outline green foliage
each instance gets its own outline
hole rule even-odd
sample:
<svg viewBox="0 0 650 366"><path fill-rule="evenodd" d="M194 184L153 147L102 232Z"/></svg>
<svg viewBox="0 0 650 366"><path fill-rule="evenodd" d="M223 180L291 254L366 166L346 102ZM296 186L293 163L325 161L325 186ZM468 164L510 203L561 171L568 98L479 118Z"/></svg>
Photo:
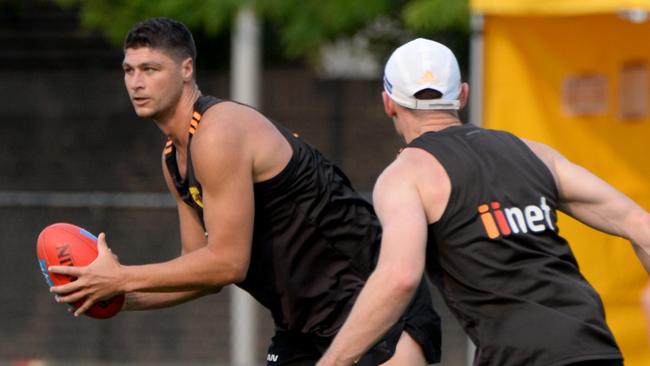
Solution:
<svg viewBox="0 0 650 366"><path fill-rule="evenodd" d="M264 0L62 0L52 0L63 6L79 6L83 27L90 30L101 30L114 44L120 44L129 28L137 21L154 16L168 16L182 21L195 31L201 31L209 36L215 36L228 31L239 8L246 4L252 5L260 16L277 34L285 54L291 58L314 55L323 44L343 36L349 36L367 28L379 18L391 18L407 30L414 33L427 34L453 29L467 33L469 18L468 0Z"/></svg>
<svg viewBox="0 0 650 366"><path fill-rule="evenodd" d="M110 41L116 44L121 44L127 31L138 21L155 16L168 16L183 22L193 30L200 30L209 35L215 35L228 29L237 10L245 2L241 0L159 0L155 1L147 0L52 0L60 5L68 7L79 6L82 25L85 29L102 31Z"/></svg>
<svg viewBox="0 0 650 366"><path fill-rule="evenodd" d="M453 29L466 32L469 32L469 9L467 0L413 0L406 4L402 13L406 26L410 29L421 32L433 33Z"/></svg>
<svg viewBox="0 0 650 366"><path fill-rule="evenodd" d="M296 56L300 54L308 54L318 49L321 44L339 37L353 34L364 27L378 17L389 13L394 2L389 0L333 0L319 1L299 0L265 1L258 1L258 8L261 12L279 31L282 42L286 51L289 56Z"/></svg>

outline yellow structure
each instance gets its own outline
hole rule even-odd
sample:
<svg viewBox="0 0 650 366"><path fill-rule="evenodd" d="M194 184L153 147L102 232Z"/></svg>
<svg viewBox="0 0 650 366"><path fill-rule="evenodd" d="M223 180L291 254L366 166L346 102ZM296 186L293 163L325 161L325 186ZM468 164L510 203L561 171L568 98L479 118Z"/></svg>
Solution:
<svg viewBox="0 0 650 366"><path fill-rule="evenodd" d="M520 136L543 142L555 148L573 161L589 169L650 210L650 47L647 42L650 36L649 0L472 0L471 5L474 16L482 16L483 56L481 86L481 119L483 126L511 131ZM585 275L600 293L605 303L608 321L624 354L626 366L650 366L650 345L639 303L640 289L649 280L628 242L599 233L563 215L560 220L561 234L569 240Z"/></svg>
<svg viewBox="0 0 650 366"><path fill-rule="evenodd" d="M650 10L650 1L646 0L471 0L471 7L473 12L477 14L524 16L535 15L547 16L568 15L582 15L614 13L629 10Z"/></svg>

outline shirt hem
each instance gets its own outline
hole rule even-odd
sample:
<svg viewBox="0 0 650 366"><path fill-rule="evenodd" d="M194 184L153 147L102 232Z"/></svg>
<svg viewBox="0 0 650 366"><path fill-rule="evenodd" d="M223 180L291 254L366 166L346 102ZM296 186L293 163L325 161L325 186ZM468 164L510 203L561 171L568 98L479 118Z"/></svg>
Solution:
<svg viewBox="0 0 650 366"><path fill-rule="evenodd" d="M599 354L587 355L575 356L567 358L562 359L549 364L548 366L560 366L569 365L572 363L594 360L622 360L623 358L620 353L608 353L606 354Z"/></svg>

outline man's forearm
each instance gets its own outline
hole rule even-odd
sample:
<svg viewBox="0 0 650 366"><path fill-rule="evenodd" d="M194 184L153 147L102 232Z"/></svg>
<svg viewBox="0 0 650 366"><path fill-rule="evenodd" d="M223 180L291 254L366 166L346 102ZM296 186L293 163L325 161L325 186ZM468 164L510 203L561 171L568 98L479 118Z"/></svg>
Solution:
<svg viewBox="0 0 650 366"><path fill-rule="evenodd" d="M648 274L650 274L650 214L638 206L637 209L629 216L633 217L626 222L626 236L631 242L638 258Z"/></svg>
<svg viewBox="0 0 650 366"><path fill-rule="evenodd" d="M213 294L219 292L221 288L216 288L213 290L202 290L179 292L155 293L134 292L126 294L126 300L123 309L125 311L130 311L147 310L160 309L178 305L198 298L209 294Z"/></svg>
<svg viewBox="0 0 650 366"><path fill-rule="evenodd" d="M211 290L240 281L245 270L236 260L217 255L205 247L166 262L132 266L122 266L122 290L127 293L136 292L179 292L201 290Z"/></svg>
<svg viewBox="0 0 650 366"><path fill-rule="evenodd" d="M650 274L650 256L641 246L636 244L637 243L632 243L637 256L642 265L648 274Z"/></svg>

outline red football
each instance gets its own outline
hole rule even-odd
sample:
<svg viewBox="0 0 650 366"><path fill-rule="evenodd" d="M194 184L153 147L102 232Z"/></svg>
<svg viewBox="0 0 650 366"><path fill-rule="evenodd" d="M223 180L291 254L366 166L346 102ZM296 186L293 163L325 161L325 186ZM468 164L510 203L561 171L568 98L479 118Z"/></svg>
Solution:
<svg viewBox="0 0 650 366"><path fill-rule="evenodd" d="M65 223L57 223L48 226L41 231L37 240L37 256L40 268L49 286L62 285L74 280L69 276L50 273L47 268L56 265L79 266L87 266L98 256L97 239L94 235L83 229L74 225ZM122 294L106 300L98 302L85 312L88 316L102 319L112 317L120 311L126 297ZM77 308L83 304L83 299L69 305Z"/></svg>

